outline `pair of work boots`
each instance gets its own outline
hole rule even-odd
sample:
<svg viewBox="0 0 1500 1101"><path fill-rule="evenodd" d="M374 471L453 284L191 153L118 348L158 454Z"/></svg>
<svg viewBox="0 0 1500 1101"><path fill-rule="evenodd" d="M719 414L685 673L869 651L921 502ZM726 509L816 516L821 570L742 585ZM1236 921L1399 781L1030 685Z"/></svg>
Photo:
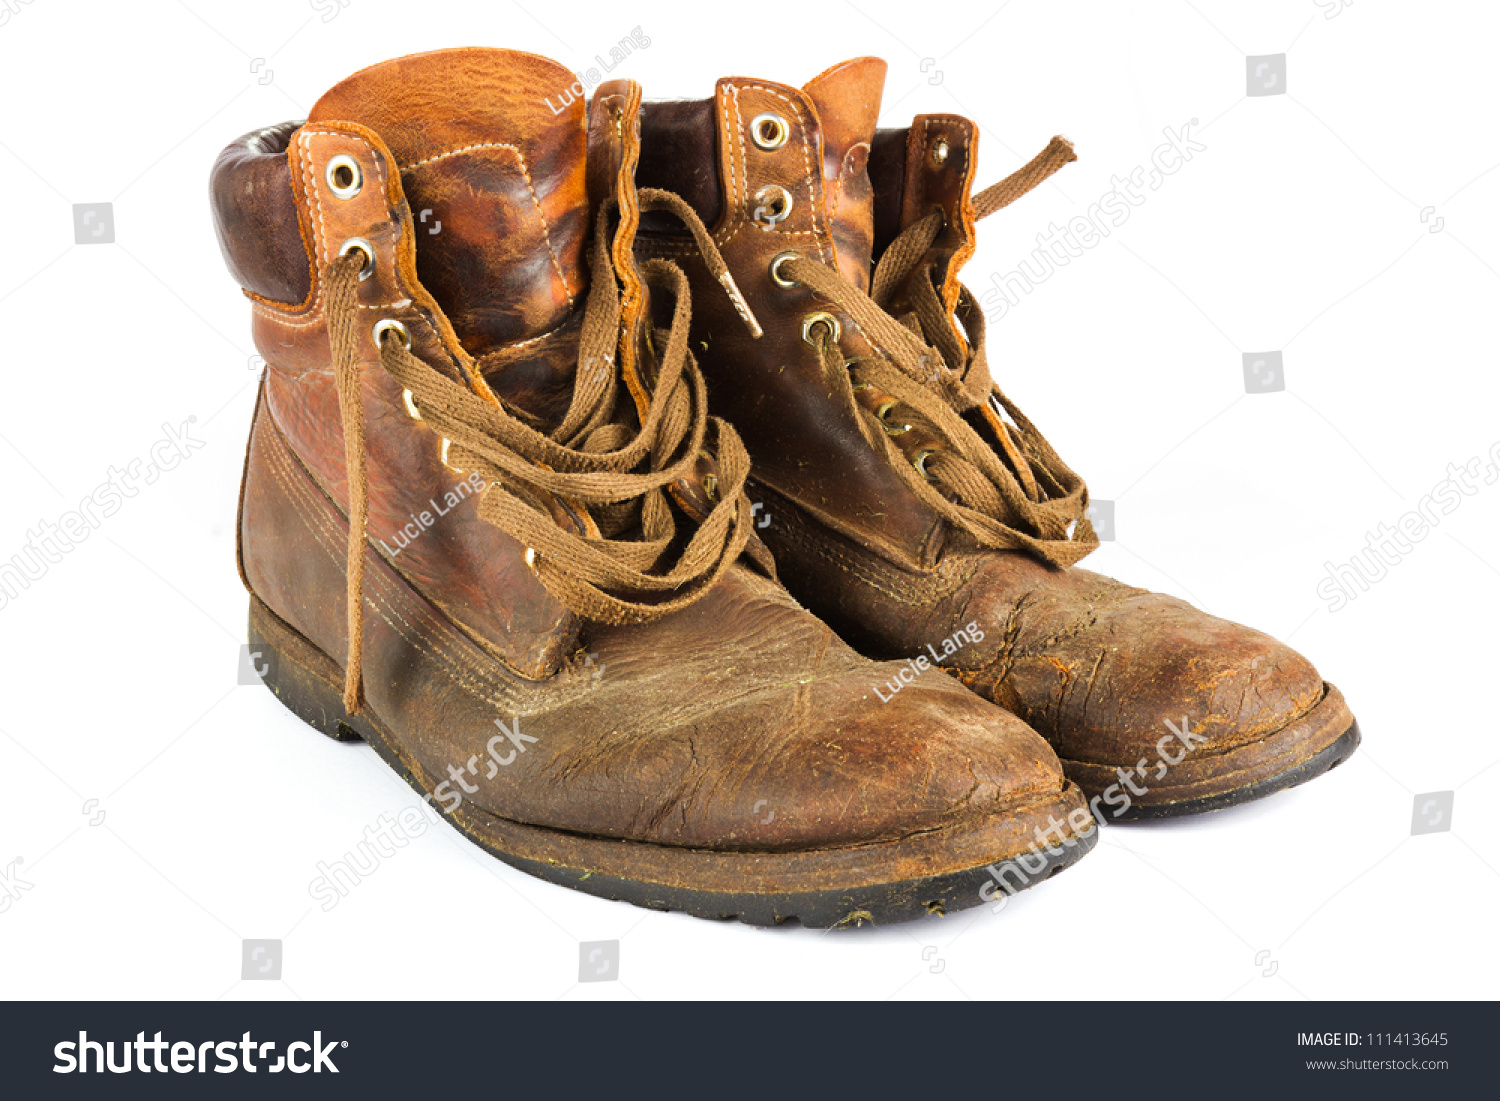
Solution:
<svg viewBox="0 0 1500 1101"><path fill-rule="evenodd" d="M307 120L253 132L225 149L212 171L212 202L226 264L251 300L255 343L266 361L240 494L239 569L251 596L249 636L278 698L326 735L363 739L470 839L535 876L603 896L703 916L823 927L956 910L1020 890L1074 862L1096 842L1098 820L1200 813L1309 780L1351 754L1359 734L1342 697L1302 657L1269 637L1074 566L1095 545L1084 485L989 377L981 308L956 277L975 246L975 224L1074 158L1061 138L1006 181L974 194L977 132L965 118L928 114L897 130L876 129L885 63L866 57L835 66L803 87L724 78L709 101L644 103L634 81L604 83L585 106L566 68L528 53L462 48L405 57L358 72L320 98Z"/></svg>

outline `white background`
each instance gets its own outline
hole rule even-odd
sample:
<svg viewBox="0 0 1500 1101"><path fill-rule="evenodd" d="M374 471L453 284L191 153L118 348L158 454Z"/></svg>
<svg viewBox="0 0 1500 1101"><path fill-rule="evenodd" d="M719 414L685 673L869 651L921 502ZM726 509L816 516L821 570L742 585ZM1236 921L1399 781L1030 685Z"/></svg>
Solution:
<svg viewBox="0 0 1500 1101"><path fill-rule="evenodd" d="M910 4L402 3L354 0L326 23L308 1L138 3L0 0L0 207L6 214L0 296L6 368L0 399L0 561L20 551L41 519L54 520L188 416L206 446L137 496L0 611L0 862L30 884L0 917L0 996L192 998L1270 998L1495 997L1499 972L1500 830L1495 821L1500 483L1481 489L1350 606L1331 613L1316 590L1327 562L1349 559L1460 464L1500 441L1495 308L1500 282L1500 159L1492 5L1282 2ZM884 126L933 110L966 113L982 126L981 184L1003 177L1061 131L1076 141L1081 160L982 227L983 244L965 277L977 290L1027 256L1047 224L1082 212L1188 120L1207 149L1162 183L1117 231L1020 301L989 337L994 375L1117 513L1118 537L1085 563L1293 640L1349 698L1367 739L1355 758L1327 778L1252 806L1171 824L1108 827L1093 856L1005 908L864 931L757 930L613 904L527 878L435 826L325 913L307 892L318 862L340 859L380 817L417 801L365 746L335 745L235 676L247 602L233 560L236 488L255 389L247 305L223 268L209 220L206 179L217 150L244 131L304 115L321 91L360 67L401 53L470 43L534 50L581 70L639 24L652 43L621 68L653 97L705 97L725 74L800 83L843 58L871 52L890 60ZM284 939L283 981L240 982L241 938ZM577 985L579 942L620 939L620 981ZM1247 99L1245 55L1287 53L1287 94ZM74 245L71 203L113 202L115 244ZM1286 392L1245 394L1242 352L1284 351ZM1452 831L1411 837L1415 795L1456 789Z"/></svg>

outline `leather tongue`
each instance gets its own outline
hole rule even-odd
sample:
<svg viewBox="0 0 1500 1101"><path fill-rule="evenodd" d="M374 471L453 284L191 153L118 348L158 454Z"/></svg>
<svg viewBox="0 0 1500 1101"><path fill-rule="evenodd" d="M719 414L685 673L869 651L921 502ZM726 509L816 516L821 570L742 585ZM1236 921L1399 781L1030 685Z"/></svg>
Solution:
<svg viewBox="0 0 1500 1101"><path fill-rule="evenodd" d="M562 323L585 292L588 278L582 251L589 224L585 179L586 149L585 106L574 75L559 64L529 53L485 48L465 48L416 54L369 67L334 86L312 108L309 122L353 122L376 132L395 156L414 222L418 276L446 313L466 351L477 357L504 345L540 336Z"/></svg>
<svg viewBox="0 0 1500 1101"><path fill-rule="evenodd" d="M827 215L842 274L864 290L868 287L872 254L873 228L873 191L866 168L876 129L887 68L883 59L862 56L836 65L808 82L802 90L811 101L817 113L823 141L823 174L827 199Z"/></svg>

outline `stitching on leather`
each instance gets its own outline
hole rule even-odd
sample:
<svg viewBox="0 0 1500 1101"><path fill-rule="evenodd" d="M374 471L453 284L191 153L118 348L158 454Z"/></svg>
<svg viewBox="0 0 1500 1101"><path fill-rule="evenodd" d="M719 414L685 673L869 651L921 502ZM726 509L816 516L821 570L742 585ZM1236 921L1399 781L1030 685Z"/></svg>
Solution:
<svg viewBox="0 0 1500 1101"><path fill-rule="evenodd" d="M523 348L549 339L573 323L573 319L569 318L552 329L538 336L523 341L502 345L493 351L517 349Z"/></svg>
<svg viewBox="0 0 1500 1101"><path fill-rule="evenodd" d="M489 694L474 676L466 674L464 667L488 682L487 666L459 648L452 653L441 649L428 649L419 643L424 640L437 645L444 640L459 647L472 644L472 640L450 624L438 621L436 632L407 618L386 597L399 589L398 584L377 570L366 573L370 586L365 593L371 608L398 635L435 660L453 682L478 699L494 705L519 703L519 696ZM289 443L278 437L278 453L273 458L283 473L278 478L297 512L331 560L341 569L346 566L347 534L320 506L328 503L304 478L298 478ZM382 607L415 634L409 633L380 611ZM327 534L333 541L323 538Z"/></svg>
<svg viewBox="0 0 1500 1101"><path fill-rule="evenodd" d="M482 703L532 714L536 708L524 709L527 702L519 692L507 693L503 683L496 684L485 663L468 656L462 649L451 652L437 648L445 639L464 647L474 643L449 623L437 622L435 631L411 621L385 597L398 585L378 570L366 574L369 585L365 595L371 609L397 635L434 660L454 685ZM317 505L326 503L303 479L297 478L288 443L278 438L274 447L264 449L273 474L288 493L288 498L323 550L336 565L343 566L347 534ZM686 723L715 706L784 690L803 681L758 683L742 692L731 692L713 702L689 698L667 715ZM585 685L572 693L562 693L547 701L554 705L565 705L590 690ZM849 672L851 665L830 670L829 677ZM499 692L488 691L486 685L495 685Z"/></svg>
<svg viewBox="0 0 1500 1101"><path fill-rule="evenodd" d="M290 320L279 313L263 307L260 303L254 303L253 311L256 315L274 323L293 329L310 327L321 322L323 318L318 299L315 299L315 312L303 320L299 321ZM319 288L318 295L321 296L321 280L319 280Z"/></svg>
<svg viewBox="0 0 1500 1101"><path fill-rule="evenodd" d="M311 195L316 207L319 241L315 244L319 260L324 260L330 246L321 200L312 166L311 136L322 136L345 139L356 143L366 151L378 177L381 198L388 215L379 233L389 238L390 250L395 253L400 234L400 227L392 216L385 199L389 184L381 159L366 139L337 130L311 129L304 125L298 133L299 159L302 163L306 193ZM319 276L316 280L316 294L309 315L302 320L292 321L278 312L264 308L255 300L253 312L265 320L293 329L307 328L325 321L322 306L322 281ZM437 344L444 345L441 335L423 310L416 309L412 323L421 325ZM414 299L409 296L392 302L376 304L356 304L359 309L385 309L404 310L415 306ZM398 287L408 290L400 280L399 263L394 268Z"/></svg>
<svg viewBox="0 0 1500 1101"><path fill-rule="evenodd" d="M376 570L366 574L369 585L365 595L370 608L397 635L434 660L452 683L482 703L528 713L520 693L506 694L502 683L498 694L488 691L484 685L496 683L487 673L488 666L458 650L455 654L439 648L444 640L464 647L473 642L448 623L438 622L436 632L408 619L385 596L398 584ZM346 534L317 504L323 503L302 479L297 479L286 454L277 453L269 457L278 480L289 492L288 497L322 549L336 565L343 566ZM713 703L686 698L680 706L661 716L685 722L719 704L726 704L793 687L790 682L757 683L742 692L730 692ZM550 699L550 704L565 705L589 690L586 686ZM829 676L849 672L849 667L831 670ZM279 441L278 452L288 449L286 443Z"/></svg>
<svg viewBox="0 0 1500 1101"><path fill-rule="evenodd" d="M471 673L477 669L470 659L468 671L454 662L454 656L438 646L440 633L449 641L457 641L462 637L450 627L439 624L437 633L410 621L388 601L384 590L392 584L384 574L372 570L366 577L375 583L367 588L365 597L371 608L394 633L437 662L452 682L478 700L497 706L518 702L516 698L493 695L483 689ZM286 493L289 501L318 544L336 565L345 565L339 549L330 543L330 537L342 543L341 534L329 517L316 507L318 500L292 469L286 455L276 452L268 456L273 475Z"/></svg>
<svg viewBox="0 0 1500 1101"><path fill-rule="evenodd" d="M450 150L402 167L402 174L439 160L464 153L482 149L495 148L503 148L512 150L524 161L517 147L507 143L492 142L488 143L476 143Z"/></svg>
<svg viewBox="0 0 1500 1101"><path fill-rule="evenodd" d="M646 253L656 256L681 256L690 258L697 255L696 245L690 242L678 243L660 243L652 242L642 242L642 248ZM816 231L779 231L779 236L784 238L799 237L821 237Z"/></svg>
<svg viewBox="0 0 1500 1101"><path fill-rule="evenodd" d="M319 268L323 266L323 251L326 246L326 230L321 199L313 179L310 134L305 127L298 134L298 155L304 178L304 194L312 196L317 220L317 240L314 245ZM316 286L314 300L308 314L315 318L321 315L323 283L320 272L314 272Z"/></svg>
<svg viewBox="0 0 1500 1101"><path fill-rule="evenodd" d="M813 169L808 147L808 129L800 105L787 96L769 87L761 85L748 85L747 87L757 88L782 101L796 118L801 136L799 145L804 165L804 182L808 189L809 205L812 218L813 233L817 235L820 203L816 202L818 190L814 182ZM831 261L831 257L820 238L819 245L819 258ZM822 233L826 234L828 228L825 223Z"/></svg>
<svg viewBox="0 0 1500 1101"><path fill-rule="evenodd" d="M534 206L541 222L549 254L571 306L575 300L575 293L564 272L552 241L549 224L534 187L525 156L517 146L507 143L492 142L473 144L438 154L402 168L403 174L445 158L484 149L508 149L516 156Z"/></svg>
<svg viewBox="0 0 1500 1101"><path fill-rule="evenodd" d="M796 118L801 136L799 142L804 164L804 182L808 189L808 202L812 219L813 229L809 231L777 231L782 237L810 236L816 239L819 258L831 262L826 240L827 228L818 230L819 206L808 149L807 128L800 105L786 95L767 85L750 83L743 85L745 89L761 91L787 104L788 112ZM715 236L715 243L721 248L725 247L748 221L744 217L748 188L748 163L745 149L743 115L739 100L740 85L727 84L726 88L734 95L736 127L744 169L738 202L734 204L734 219L731 230L727 234ZM731 194L734 188L734 168L731 154ZM727 104L724 123L728 125Z"/></svg>
<svg viewBox="0 0 1500 1101"><path fill-rule="evenodd" d="M733 215L728 234L720 239L716 237L715 241L721 248L737 234L744 220L743 210L748 186L748 164L744 138L743 118L740 109L737 85L728 84L727 88L733 98L735 118L734 130L738 139L740 159L743 167L742 180L736 195L735 161L732 145L730 152L730 193ZM728 97L725 97L723 109L725 127L729 126L728 109Z"/></svg>
<svg viewBox="0 0 1500 1101"><path fill-rule="evenodd" d="M909 606L925 606L935 599L951 595L962 584L963 578L944 581L939 578L927 585L893 587L868 566L846 553L824 543L793 527L783 526L781 530L782 536L793 541L883 594Z"/></svg>

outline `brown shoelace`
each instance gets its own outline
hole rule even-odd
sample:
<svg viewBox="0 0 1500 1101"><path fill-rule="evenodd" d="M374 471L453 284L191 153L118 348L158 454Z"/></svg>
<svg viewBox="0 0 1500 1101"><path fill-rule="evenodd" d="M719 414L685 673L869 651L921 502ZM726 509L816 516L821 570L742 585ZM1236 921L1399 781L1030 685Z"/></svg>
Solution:
<svg viewBox="0 0 1500 1101"><path fill-rule="evenodd" d="M806 256L792 256L778 265L778 273L817 292L848 315L876 348L876 355L846 360L826 322L820 354L831 379L860 418L859 423L870 446L885 453L910 489L929 507L986 547L1027 550L1060 567L1074 564L1099 544L1084 517L1087 497L1083 481L1069 469L1037 429L991 380L985 359L983 314L969 290L961 288L956 314L972 344L966 351L932 281L932 260L922 263L945 221L942 210L936 210L903 230L886 250L874 272L868 296L828 265ZM1058 136L1030 164L972 198L976 218L982 218L1018 199L1075 157L1070 143ZM884 419L858 401L854 391L868 386L884 392L939 435L944 445L909 459L894 442ZM990 424L1003 458L964 415L986 405L994 417ZM899 319L892 315L893 299L906 287L911 308Z"/></svg>
<svg viewBox="0 0 1500 1101"><path fill-rule="evenodd" d="M479 474L485 483L477 512L527 547L527 560L550 593L580 617L616 624L653 620L692 604L713 587L743 552L771 572L769 556L751 539L752 510L743 488L751 464L737 433L719 418L708 418L704 380L688 348L690 300L686 277L675 265L658 260L640 266L645 282L675 295L675 313L666 333L656 332L657 362L643 421L622 386L616 358L620 337L621 295L608 249L607 212L601 209L589 261L592 284L585 308L572 399L560 424L548 433L531 428L493 398L455 381L411 353L403 340L388 331L379 345L379 366L407 391L421 418L447 442L444 462L457 471ZM357 307L357 283L365 258L356 252L334 260L324 271L335 379L343 424L350 500L347 584L349 650L344 703L351 715L362 710L363 590L369 493L360 366L361 343L369 333ZM717 459L717 500L672 562L663 562L677 539L677 524L665 490L671 483L693 476L711 431ZM568 503L599 531L579 534L561 527L546 504L548 496ZM706 233L706 258L754 331L754 320ZM653 198L648 205L675 208L676 204Z"/></svg>

